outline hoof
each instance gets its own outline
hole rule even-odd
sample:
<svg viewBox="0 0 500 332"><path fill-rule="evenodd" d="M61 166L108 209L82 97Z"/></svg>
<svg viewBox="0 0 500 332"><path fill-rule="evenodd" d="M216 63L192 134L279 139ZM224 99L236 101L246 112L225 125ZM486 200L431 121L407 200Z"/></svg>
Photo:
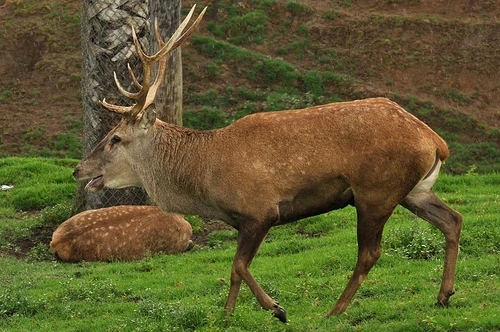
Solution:
<svg viewBox="0 0 500 332"><path fill-rule="evenodd" d="M188 244L185 250L183 251L189 251L194 248L194 244L195 245L193 241L191 240L189 240Z"/></svg>
<svg viewBox="0 0 500 332"><path fill-rule="evenodd" d="M437 301L435 304L436 307L443 308L447 308L449 306L449 302L444 303L440 301Z"/></svg>
<svg viewBox="0 0 500 332"><path fill-rule="evenodd" d="M286 323L287 322L286 313L285 309L282 307L277 303L276 305L275 303L274 309L273 316L279 319L282 323Z"/></svg>
<svg viewBox="0 0 500 332"><path fill-rule="evenodd" d="M449 301L451 296L455 294L455 292L454 291L450 291L446 293L446 296L442 297L443 298L439 297L438 298L436 305L439 306L444 307L448 307L449 305Z"/></svg>

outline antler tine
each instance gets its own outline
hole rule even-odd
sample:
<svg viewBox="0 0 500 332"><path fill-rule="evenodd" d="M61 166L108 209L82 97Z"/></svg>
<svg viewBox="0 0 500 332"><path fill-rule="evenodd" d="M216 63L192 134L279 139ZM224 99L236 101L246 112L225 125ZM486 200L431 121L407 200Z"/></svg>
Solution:
<svg viewBox="0 0 500 332"><path fill-rule="evenodd" d="M173 50L180 46L184 40L192 34L201 21L208 7L205 7L190 27L181 35L187 24L191 18L197 4L195 4L185 18L178 28L166 43L162 40L158 27L156 19L155 22L155 29L156 39L160 49L153 56L145 56L151 61L159 61L159 65L155 81L151 86L146 97L146 100L143 109L153 103L159 86L162 84L166 67L167 59L166 55Z"/></svg>
<svg viewBox="0 0 500 332"><path fill-rule="evenodd" d="M115 83L119 91L126 97L132 99L136 99L140 96L140 91L135 93L125 90L118 79L117 76L116 72L114 72L114 77ZM128 68L135 86L137 87L139 85L140 90L142 87L138 82L131 70L130 66L128 66Z"/></svg>
<svg viewBox="0 0 500 332"><path fill-rule="evenodd" d="M115 112L130 116L132 119L154 102L156 93L163 80L168 58L165 56L174 49L180 46L185 39L191 35L200 22L208 7L205 7L193 24L182 34L190 20L194 12L196 5L193 5L190 11L174 33L166 43L162 40L159 31L157 22L155 19L155 34L159 49L156 53L150 56L145 53L140 42L137 37L136 32L133 26L131 27L132 37L137 54L142 63L143 73L143 81L141 85L128 64L128 70L134 85L140 90L136 92L128 91L122 86L117 77L116 72L114 75L115 82L119 91L126 97L137 101L137 103L131 106L121 106L110 104L104 100L100 103L109 110ZM158 68L154 83L151 82L152 71L152 65L158 61Z"/></svg>
<svg viewBox="0 0 500 332"><path fill-rule="evenodd" d="M117 87L121 94L128 98L135 100L139 102L131 106L123 106L107 103L104 98L100 104L109 110L118 113L125 115L133 115L140 112L144 103L144 99L141 103L142 96L146 95L150 85L150 65L148 64L137 37L133 26L131 26L132 35L136 51L143 65L144 81L144 86L139 83L129 64L127 66L128 71L133 83L139 90L138 92L129 92L123 87L118 78L116 72L114 72L114 80ZM146 89L143 89L145 85Z"/></svg>
<svg viewBox="0 0 500 332"><path fill-rule="evenodd" d="M132 79L133 83L138 89L142 89L142 86L137 79L131 68L129 62L127 65L127 68Z"/></svg>
<svg viewBox="0 0 500 332"><path fill-rule="evenodd" d="M205 7L193 24L189 28L185 33L181 35L192 16L194 12L196 5L193 6L182 23L180 24L178 28L170 38L159 51L155 54L148 58L154 59L161 58L170 52L174 49L181 45L184 40L191 35L194 30L198 25L203 17L207 8ZM156 28L157 39L161 39L158 31Z"/></svg>
<svg viewBox="0 0 500 332"><path fill-rule="evenodd" d="M113 112L121 114L126 115L131 113L133 108L136 105L128 106L121 106L108 103L104 98L101 102L100 100L100 104L107 109Z"/></svg>

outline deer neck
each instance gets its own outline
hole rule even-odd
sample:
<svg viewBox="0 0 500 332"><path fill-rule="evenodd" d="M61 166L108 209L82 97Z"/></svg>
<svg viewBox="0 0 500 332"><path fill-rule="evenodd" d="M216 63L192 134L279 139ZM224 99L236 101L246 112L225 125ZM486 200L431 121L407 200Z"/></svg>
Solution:
<svg viewBox="0 0 500 332"><path fill-rule="evenodd" d="M142 148L147 157L139 163L141 170L137 172L141 174L143 185L153 201L166 211L198 214L202 214L199 204L209 198L204 197L205 179L207 173L208 165L203 162L207 160L206 155L212 140L213 132L209 131L197 131L173 125L157 120L149 133L148 146Z"/></svg>

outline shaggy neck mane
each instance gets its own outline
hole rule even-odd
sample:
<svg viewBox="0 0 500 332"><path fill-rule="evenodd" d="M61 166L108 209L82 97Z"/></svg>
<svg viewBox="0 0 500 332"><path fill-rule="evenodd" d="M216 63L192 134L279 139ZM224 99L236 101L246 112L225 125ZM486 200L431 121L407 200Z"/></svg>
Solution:
<svg viewBox="0 0 500 332"><path fill-rule="evenodd" d="M141 172L143 176L149 180L144 179L143 183L149 195L155 198L162 193L174 192L179 193L201 193L200 183L205 178L207 165L199 162L207 160L206 154L212 141L215 131L198 131L174 125L158 120L152 128L153 142L151 147L141 147L149 151L150 158L146 158L151 161L158 160L154 165L147 165L148 161L144 160L139 164L144 164ZM158 183L162 183L164 187L158 187ZM163 181L155 181L159 178L163 179ZM150 184L151 188L145 186Z"/></svg>

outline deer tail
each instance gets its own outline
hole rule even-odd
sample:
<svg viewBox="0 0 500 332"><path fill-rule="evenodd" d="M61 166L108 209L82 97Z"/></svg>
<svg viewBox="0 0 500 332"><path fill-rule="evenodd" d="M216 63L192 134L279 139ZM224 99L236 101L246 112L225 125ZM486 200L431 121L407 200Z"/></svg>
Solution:
<svg viewBox="0 0 500 332"><path fill-rule="evenodd" d="M444 163L444 162L449 156L450 152L448 147L445 141L440 137L436 134L435 142L436 146L436 149L437 159L438 157L440 161Z"/></svg>

